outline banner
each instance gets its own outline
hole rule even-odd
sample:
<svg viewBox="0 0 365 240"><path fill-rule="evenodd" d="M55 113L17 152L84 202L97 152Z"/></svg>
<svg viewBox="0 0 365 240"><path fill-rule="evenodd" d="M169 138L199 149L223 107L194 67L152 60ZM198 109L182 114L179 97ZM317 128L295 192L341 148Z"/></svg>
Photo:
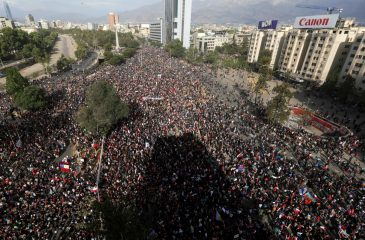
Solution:
<svg viewBox="0 0 365 240"><path fill-rule="evenodd" d="M260 21L258 27L258 29L262 30L271 29L275 30L276 29L278 24L278 20L268 20L264 21Z"/></svg>
<svg viewBox="0 0 365 240"><path fill-rule="evenodd" d="M329 15L323 15L307 16L297 17L294 24L294 28L299 29L327 29L334 28L336 25L339 18L339 14L333 14Z"/></svg>

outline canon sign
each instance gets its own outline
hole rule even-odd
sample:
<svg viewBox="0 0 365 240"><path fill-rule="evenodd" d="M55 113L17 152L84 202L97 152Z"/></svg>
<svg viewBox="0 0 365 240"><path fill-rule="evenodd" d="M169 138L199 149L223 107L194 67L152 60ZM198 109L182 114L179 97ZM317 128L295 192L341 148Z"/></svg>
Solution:
<svg viewBox="0 0 365 240"><path fill-rule="evenodd" d="M329 15L323 15L311 16L297 17L294 24L294 28L307 29L313 29L330 28L334 28L339 18L339 14L333 14Z"/></svg>

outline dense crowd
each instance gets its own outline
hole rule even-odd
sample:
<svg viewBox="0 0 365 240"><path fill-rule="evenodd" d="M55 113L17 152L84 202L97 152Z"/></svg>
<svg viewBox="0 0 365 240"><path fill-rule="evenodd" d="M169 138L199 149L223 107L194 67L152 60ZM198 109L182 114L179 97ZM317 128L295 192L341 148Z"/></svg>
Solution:
<svg viewBox="0 0 365 240"><path fill-rule="evenodd" d="M365 235L364 169L355 161L344 160L344 153L355 156L360 143L355 135L345 138L323 138L312 135L301 129L289 129L283 126L268 124L263 115L263 109L251 103L245 95L232 98L233 93L222 87L215 79L223 76L206 66L192 66L177 59L172 59L162 50L145 46L138 54L119 67L104 65L87 74L77 74L39 80L34 83L46 89L52 100L49 108L41 111L18 114L12 109L11 100L5 95L1 95L0 134L0 208L1 212L0 235L2 239L81 239L96 238L96 233L84 226L98 219L91 207L91 203L97 200L96 185L97 163L100 152L101 141L88 135L85 130L78 127L74 120L74 113L82 106L86 87L96 81L105 80L113 84L122 100L130 104L131 112L129 119L120 123L106 137L102 159L101 178L98 190L103 202L106 198L115 203L121 202L139 207L141 217L152 211L153 219L147 239L168 239L329 239L339 238L360 239ZM60 162L70 164L70 171L60 171ZM70 153L66 158L64 152Z"/></svg>

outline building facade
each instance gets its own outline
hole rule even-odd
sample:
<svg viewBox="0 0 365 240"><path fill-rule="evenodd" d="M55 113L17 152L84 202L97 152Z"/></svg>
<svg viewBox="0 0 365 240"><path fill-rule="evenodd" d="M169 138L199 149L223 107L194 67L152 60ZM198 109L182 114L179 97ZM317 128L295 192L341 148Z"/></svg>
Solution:
<svg viewBox="0 0 365 240"><path fill-rule="evenodd" d="M8 27L14 29L15 27L14 22L11 20L4 17L0 17L0 29Z"/></svg>
<svg viewBox="0 0 365 240"><path fill-rule="evenodd" d="M110 29L114 29L115 27L115 25L119 24L119 17L116 13L110 12L108 15L108 24Z"/></svg>
<svg viewBox="0 0 365 240"><path fill-rule="evenodd" d="M165 38L164 42L167 43L173 40L178 39L182 42L185 48L190 48L190 40L191 18L192 4L192 0L165 0L164 5L165 14L164 23L164 38Z"/></svg>
<svg viewBox="0 0 365 240"><path fill-rule="evenodd" d="M26 14L25 21L26 26L35 26L35 22L34 17L30 14L28 14L27 16Z"/></svg>
<svg viewBox="0 0 365 240"><path fill-rule="evenodd" d="M266 40L265 32L263 31L256 30L254 31L253 32L250 41L248 56L248 62L253 63L258 61L259 55L262 50L264 48Z"/></svg>
<svg viewBox="0 0 365 240"><path fill-rule="evenodd" d="M150 29L149 38L150 40L158 42L163 44L164 43L163 28L163 20L161 17L160 22L156 23L154 23L150 24Z"/></svg>
<svg viewBox="0 0 365 240"><path fill-rule="evenodd" d="M345 46L349 51L347 57L340 74L339 78L339 82L344 81L348 75L354 78L356 86L359 90L365 91L365 32L360 31L356 36L352 44L348 44Z"/></svg>

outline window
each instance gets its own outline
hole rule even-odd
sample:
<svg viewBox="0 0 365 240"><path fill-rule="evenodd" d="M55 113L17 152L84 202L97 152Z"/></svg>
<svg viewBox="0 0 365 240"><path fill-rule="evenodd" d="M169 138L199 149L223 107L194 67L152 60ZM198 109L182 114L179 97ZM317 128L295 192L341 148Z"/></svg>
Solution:
<svg viewBox="0 0 365 240"><path fill-rule="evenodd" d="M354 46L353 49L354 50L358 50L358 46Z"/></svg>
<svg viewBox="0 0 365 240"><path fill-rule="evenodd" d="M361 38L359 38L355 41L359 43L361 42Z"/></svg>

